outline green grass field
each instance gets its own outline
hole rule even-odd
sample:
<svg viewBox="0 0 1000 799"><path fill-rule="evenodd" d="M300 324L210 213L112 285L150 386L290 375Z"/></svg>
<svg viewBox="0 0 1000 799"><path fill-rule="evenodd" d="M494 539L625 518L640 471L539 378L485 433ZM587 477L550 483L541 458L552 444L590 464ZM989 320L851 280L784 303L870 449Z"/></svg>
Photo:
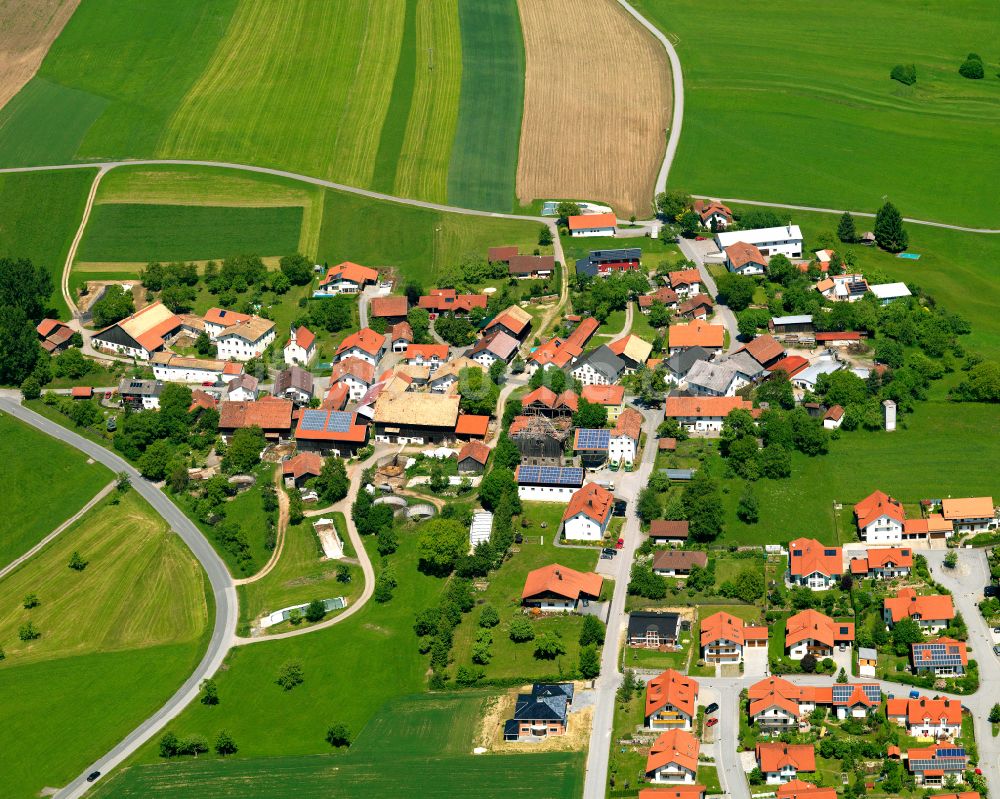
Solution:
<svg viewBox="0 0 1000 799"><path fill-rule="evenodd" d="M5 663L13 666L98 651L106 652L196 641L207 623L208 616L199 565L188 550L134 490L124 495L118 505L111 504L112 494L37 555L0 582L0 639L7 657ZM26 642L19 640L18 628L30 620L41 633L41 638ZM67 565L75 550L89 563L84 571L71 570ZM41 605L29 610L22 606L23 597L36 593Z"/></svg>
<svg viewBox="0 0 1000 799"><path fill-rule="evenodd" d="M86 168L50 172L0 174L0 257L29 258L37 265L43 265L51 275L53 288L50 303L64 320L68 312L59 289L63 267L69 246L80 222L94 171Z"/></svg>
<svg viewBox="0 0 1000 799"><path fill-rule="evenodd" d="M225 207L181 205L123 204L101 204L94 207L79 253L80 261L112 262L169 261L214 258L220 259L237 254L282 255L294 253L298 248L303 218L302 207Z"/></svg>
<svg viewBox="0 0 1000 799"><path fill-rule="evenodd" d="M818 7L787 0L764 4L732 2L709 6L694 1L639 0L636 7L660 28L679 37L677 48L684 71L686 110L680 146L671 175L671 185L705 194L874 211L886 193L911 216L955 223L996 227L1000 202L994 189L1000 175L1000 152L983 146L1000 123L1000 92L994 44L1000 34L1000 20L988 0L955 5L833 1ZM957 70L970 50L984 55L989 63L984 81L966 80ZM888 78L893 65L916 64L918 83L908 88ZM742 52L749 40L754 46L736 59L718 57L720 52Z"/></svg>
<svg viewBox="0 0 1000 799"><path fill-rule="evenodd" d="M524 51L516 0L459 0L458 9L462 41L462 79L458 123L448 176L448 199L451 204L467 207L495 209L509 208L515 193L515 177L518 154L524 90Z"/></svg>
<svg viewBox="0 0 1000 799"><path fill-rule="evenodd" d="M367 726L347 753L307 756L197 761L135 766L108 782L97 795L119 799L177 796L220 799L245 795L247 781L252 779L254 795L266 799L289 796L294 784L294 796L307 799L335 796L350 799L391 795L398 791L401 772L405 774L406 788L416 796L445 798L466 792L472 784L484 799L542 796L553 799L572 799L582 791L583 755L575 753L552 753L472 756L483 697L482 693L457 695L420 695L392 700Z"/></svg>
<svg viewBox="0 0 1000 799"><path fill-rule="evenodd" d="M74 449L7 415L0 415L0 460L6 467L0 471L0 494L3 498L4 514L3 534L0 538L0 566L7 564L23 554L87 503L114 475L98 463L86 464L86 457Z"/></svg>

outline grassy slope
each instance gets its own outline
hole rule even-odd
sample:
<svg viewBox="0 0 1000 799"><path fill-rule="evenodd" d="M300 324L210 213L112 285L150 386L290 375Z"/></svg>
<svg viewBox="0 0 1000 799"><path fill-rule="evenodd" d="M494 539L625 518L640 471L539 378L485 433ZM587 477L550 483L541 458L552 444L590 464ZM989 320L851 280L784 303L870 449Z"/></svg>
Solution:
<svg viewBox="0 0 1000 799"><path fill-rule="evenodd" d="M21 555L78 510L112 479L112 473L100 464L86 464L86 458L75 450L6 415L0 415L0 462L6 467L0 471L0 494L3 498L4 512L3 534L0 538L0 565L5 565Z"/></svg>
<svg viewBox="0 0 1000 799"><path fill-rule="evenodd" d="M1000 175L1000 152L984 145L1000 121L1000 84L991 48L1000 35L1000 20L989 0L952 5L833 1L818 7L793 1L705 4L694 1L639 0L636 7L662 29L679 35L678 51L684 68L686 109L683 134L670 184L699 192L782 202L875 210L886 193L911 215L961 224L995 224L1000 206L994 189ZM968 51L979 51L989 62L985 81L968 81L957 74L958 67ZM888 79L894 64L916 62L919 83L911 89Z"/></svg>
<svg viewBox="0 0 1000 799"><path fill-rule="evenodd" d="M448 179L448 201L452 204L467 207L508 210L513 202L524 89L524 52L516 0L460 0L458 8L462 39L462 79L460 111Z"/></svg>
<svg viewBox="0 0 1000 799"><path fill-rule="evenodd" d="M27 258L47 269L52 279L51 306L59 311L60 317L65 319L68 313L59 288L64 261L72 238L79 224L94 172L88 168L53 172L0 174L0 257Z"/></svg>
<svg viewBox="0 0 1000 799"><path fill-rule="evenodd" d="M134 492L127 493L116 506L107 499L0 584L0 637L10 666L98 651L105 652L195 641L204 629L208 615L203 593L199 565L177 537L171 534L165 522ZM37 640L22 643L16 634L20 625L31 620L43 635ZM74 571L66 565L75 550L89 563L84 571ZM29 610L22 607L22 598L35 592L42 604Z"/></svg>
<svg viewBox="0 0 1000 799"><path fill-rule="evenodd" d="M252 760L200 761L133 767L105 785L99 796L119 798L181 796L192 798L234 796L233 788L253 779L254 795L267 799L288 796L289 786L295 784L294 796L309 799L332 796L349 798L393 795L398 792L400 773L405 773L406 787L416 796L442 798L467 793L470 785L477 785L477 794L486 797L548 797L562 799L578 796L582 788L582 755L573 753L516 754L475 757L470 754L479 722L482 694L406 696L387 705L367 727L347 753L304 757L282 757Z"/></svg>

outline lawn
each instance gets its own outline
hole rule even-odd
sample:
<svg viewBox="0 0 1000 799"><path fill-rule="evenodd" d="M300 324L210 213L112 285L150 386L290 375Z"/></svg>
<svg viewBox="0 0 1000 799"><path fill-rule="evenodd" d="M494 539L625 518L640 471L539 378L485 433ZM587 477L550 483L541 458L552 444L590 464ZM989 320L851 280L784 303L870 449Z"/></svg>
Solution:
<svg viewBox="0 0 1000 799"><path fill-rule="evenodd" d="M542 796L553 799L572 799L582 792L583 756L578 753L551 753L472 756L472 752L484 697L479 693L459 695L421 695L392 700L364 729L352 747L344 753L307 756L217 760L186 760L180 763L134 766L111 779L97 795L119 799L179 796L192 799L244 796L246 783L252 780L254 796L269 799L294 795L303 799L323 799L334 796L350 799L391 795L398 791L400 773L405 773L408 789L416 796L444 799L467 792L471 784L484 799Z"/></svg>
<svg viewBox="0 0 1000 799"><path fill-rule="evenodd" d="M458 10L462 42L462 73L458 122L448 176L448 202L453 205L498 210L509 210L515 196L515 177L518 154L524 89L524 49L516 0L460 0Z"/></svg>
<svg viewBox="0 0 1000 799"><path fill-rule="evenodd" d="M576 670L580 648L578 638L582 623L582 615L544 615L538 618L530 617L537 636L547 631L561 634L567 653L554 660L541 660L534 657L532 642L513 643L507 633L507 626L512 619L522 614L521 595L528 571L555 563L580 571L594 571L598 555L594 550L556 547L553 542L558 533L565 506L560 503L525 502L522 507L530 526L516 528L526 539L517 552L497 571L490 575L488 589L476 595L477 603L493 605L500 615L500 625L493 629L492 660L485 667L487 679L523 678L527 681ZM457 665L471 665L471 651L478 628L478 608L465 616L454 634L454 660ZM536 543L539 536L543 538L543 544Z"/></svg>
<svg viewBox="0 0 1000 799"><path fill-rule="evenodd" d="M58 311L60 318L66 319L68 312L59 287L63 268L69 246L81 220L86 199L95 172L89 169L68 170L34 173L12 173L0 175L0 257L26 258L46 269L52 277L52 292L50 296L50 306ZM0 152L0 161L6 160ZM0 137L3 128L0 120Z"/></svg>
<svg viewBox="0 0 1000 799"><path fill-rule="evenodd" d="M838 0L816 7L789 0L767 3L728 2L710 7L692 0L639 0L636 8L662 29L674 35L685 78L685 127L671 174L671 185L705 194L874 211L886 194L913 216L960 224L995 226L1000 205L994 188L1000 175L1000 153L982 149L1000 122L1000 86L992 47L1000 34L1000 20L989 0L973 0L969 3L909 5ZM959 65L971 50L987 57L986 80L967 80L958 74ZM909 88L888 78L893 65L915 63L918 83ZM755 42L753 54L741 59L737 68L717 54L741 47L747 40Z"/></svg>
<svg viewBox="0 0 1000 799"><path fill-rule="evenodd" d="M139 649L164 644L183 644L197 641L207 624L209 616L199 564L182 543L136 492L130 490L115 506L116 491L43 550L0 583L0 637L6 656L5 667L89 653ZM42 635L36 641L19 641L18 628L30 621ZM82 572L67 567L72 553L77 551L88 564ZM28 594L36 594L40 604L28 610L21 604Z"/></svg>
<svg viewBox="0 0 1000 799"><path fill-rule="evenodd" d="M0 471L0 494L3 498L4 516L3 534L0 538L0 566L4 566L24 553L87 503L114 475L99 463L87 464L85 456L75 449L54 439L7 415L0 415L0 460L6 467Z"/></svg>

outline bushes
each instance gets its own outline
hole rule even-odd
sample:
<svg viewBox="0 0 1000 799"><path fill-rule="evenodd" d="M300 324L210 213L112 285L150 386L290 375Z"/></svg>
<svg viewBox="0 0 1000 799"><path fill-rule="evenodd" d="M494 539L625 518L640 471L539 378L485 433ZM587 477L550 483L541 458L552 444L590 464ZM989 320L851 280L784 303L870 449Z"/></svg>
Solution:
<svg viewBox="0 0 1000 799"><path fill-rule="evenodd" d="M980 56L974 53L970 53L959 68L959 74L968 79L983 79L985 75L984 66Z"/></svg>
<svg viewBox="0 0 1000 799"><path fill-rule="evenodd" d="M910 86L915 84L917 80L915 64L898 64L892 68L890 75L891 79L895 80L905 85Z"/></svg>

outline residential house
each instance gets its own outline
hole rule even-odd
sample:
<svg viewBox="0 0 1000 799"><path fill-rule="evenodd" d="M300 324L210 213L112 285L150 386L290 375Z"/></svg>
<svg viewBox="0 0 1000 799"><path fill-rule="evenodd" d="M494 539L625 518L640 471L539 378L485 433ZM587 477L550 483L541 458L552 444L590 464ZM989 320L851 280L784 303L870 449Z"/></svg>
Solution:
<svg viewBox="0 0 1000 799"><path fill-rule="evenodd" d="M342 457L352 456L367 443L368 437L367 419L356 413L323 409L303 409L300 414L295 432L296 443L301 451L318 451Z"/></svg>
<svg viewBox="0 0 1000 799"><path fill-rule="evenodd" d="M583 387L581 397L589 403L602 405L606 410L609 423L615 423L624 409L624 387L620 385L612 385L591 383Z"/></svg>
<svg viewBox="0 0 1000 799"><path fill-rule="evenodd" d="M677 309L678 316L694 320L707 320L710 315L714 312L714 303L712 299L709 295L703 293L699 293L682 302Z"/></svg>
<svg viewBox="0 0 1000 799"><path fill-rule="evenodd" d="M875 296L878 300L880 305L885 306L896 300L912 296L912 294L904 282L895 282L894 283L870 285L869 289Z"/></svg>
<svg viewBox="0 0 1000 799"><path fill-rule="evenodd" d="M911 659L914 672L919 674L930 673L940 676L959 676L965 674L968 664L967 643L946 637L941 637L930 641L911 644Z"/></svg>
<svg viewBox="0 0 1000 799"><path fill-rule="evenodd" d="M744 276L764 275L767 267L767 259L755 245L740 240L724 248L726 266L729 271Z"/></svg>
<svg viewBox="0 0 1000 799"><path fill-rule="evenodd" d="M573 493L562 517L564 537L568 540L597 542L603 540L611 516L614 500L612 493L595 483L589 483Z"/></svg>
<svg viewBox="0 0 1000 799"><path fill-rule="evenodd" d="M869 291L869 285L862 274L851 273L827 277L817 283L815 287L826 299L836 302L847 302L851 303L859 301Z"/></svg>
<svg viewBox="0 0 1000 799"><path fill-rule="evenodd" d="M796 355L791 355L781 359L769 369L769 373L772 375L782 370L790 380L795 376L809 367L809 362L806 358Z"/></svg>
<svg viewBox="0 0 1000 799"><path fill-rule="evenodd" d="M664 380L669 383L679 384L683 382L695 364L701 361L709 361L714 354L699 346L681 349L662 362L664 367Z"/></svg>
<svg viewBox="0 0 1000 799"><path fill-rule="evenodd" d="M219 431L226 440L238 429L259 426L268 441L284 441L289 439L291 435L293 403L287 399L271 397L265 397L256 401L223 401L220 405Z"/></svg>
<svg viewBox="0 0 1000 799"><path fill-rule="evenodd" d="M665 417L676 419L680 425L690 432L708 433L721 431L723 422L728 414L735 409L752 410L752 403L739 397L691 397L667 396L665 403Z"/></svg>
<svg viewBox="0 0 1000 799"><path fill-rule="evenodd" d="M276 335L276 328L273 321L255 316L227 327L216 337L215 342L217 350L217 356L222 359L233 359L239 361L246 361L259 356L274 342Z"/></svg>
<svg viewBox="0 0 1000 799"><path fill-rule="evenodd" d="M244 368L242 364L215 359L204 359L184 357L163 351L152 353L150 360L155 378L165 382L198 383L204 385L216 384L221 380L228 380L243 373Z"/></svg>
<svg viewBox="0 0 1000 799"><path fill-rule="evenodd" d="M486 415L468 414L462 413L459 416L455 426L455 436L458 441L467 441L474 440L483 441L488 437L490 416Z"/></svg>
<svg viewBox="0 0 1000 799"><path fill-rule="evenodd" d="M580 455L582 466L586 468L598 468L607 461L610 436L610 431L604 428L598 429L577 428L574 432L573 450Z"/></svg>
<svg viewBox="0 0 1000 799"><path fill-rule="evenodd" d="M954 535L953 522L945 519L942 514L929 514L926 518L914 519L908 519L904 522L903 541L918 540L946 540Z"/></svg>
<svg viewBox="0 0 1000 799"><path fill-rule="evenodd" d="M898 698L888 699L886 703L886 714L889 721L907 729L909 735L917 738L952 739L961 733L962 721L962 706L960 700L941 697L930 698L921 697L917 698Z"/></svg>
<svg viewBox="0 0 1000 799"><path fill-rule="evenodd" d="M515 478L518 485L518 497L525 501L541 501L568 502L576 491L583 486L584 469L577 467L557 467L526 465L522 463L515 468Z"/></svg>
<svg viewBox="0 0 1000 799"><path fill-rule="evenodd" d="M955 499L949 498L942 500L942 515L944 520L951 523L955 532L963 533L968 532L979 532L997 528L998 524L992 496Z"/></svg>
<svg viewBox="0 0 1000 799"><path fill-rule="evenodd" d="M308 364L314 358L316 351L315 336L306 326L299 326L298 328L292 327L289 341L285 345L283 352L285 362L289 364Z"/></svg>
<svg viewBox="0 0 1000 799"><path fill-rule="evenodd" d="M521 279L544 279L549 277L554 273L555 262L554 255L513 255L507 261L509 276Z"/></svg>
<svg viewBox="0 0 1000 799"><path fill-rule="evenodd" d="M626 365L625 361L617 355L606 345L602 345L583 357L574 367L571 371L571 376L582 383L584 387L594 385L610 385L616 383L625 373Z"/></svg>
<svg viewBox="0 0 1000 799"><path fill-rule="evenodd" d="M733 215L728 206L717 200L695 199L693 206L694 213L698 215L703 227L711 229L726 229L733 221Z"/></svg>
<svg viewBox="0 0 1000 799"><path fill-rule="evenodd" d="M246 314L227 309L212 307L207 310L202 321L202 328L210 340L214 341L229 328L237 324L249 321L253 318L251 314ZM189 327L193 322L186 321L183 327Z"/></svg>
<svg viewBox="0 0 1000 799"><path fill-rule="evenodd" d="M385 336L369 328L364 328L345 338L339 346L333 359L334 363L350 357L355 357L376 366L385 354L386 342Z"/></svg>
<svg viewBox="0 0 1000 799"><path fill-rule="evenodd" d="M860 538L870 544L896 543L902 541L906 513L901 503L880 490L876 490L854 506L854 511Z"/></svg>
<svg viewBox="0 0 1000 799"><path fill-rule="evenodd" d="M282 473L287 487L300 487L306 480L320 476L323 465L323 458L316 452L301 452L282 462Z"/></svg>
<svg viewBox="0 0 1000 799"><path fill-rule="evenodd" d="M358 401L368 392L375 382L375 366L369 361L356 357L350 356L344 358L333 364L330 379L330 385L344 384L347 388L350 400Z"/></svg>
<svg viewBox="0 0 1000 799"><path fill-rule="evenodd" d="M568 389L557 395L554 391L543 385L521 398L523 414L556 417L572 416L578 410L578 398L575 392Z"/></svg>
<svg viewBox="0 0 1000 799"><path fill-rule="evenodd" d="M757 743L755 750L757 764L764 776L766 784L773 785L782 784L798 778L799 773L816 771L814 744L789 744L778 742L771 743Z"/></svg>
<svg viewBox="0 0 1000 799"><path fill-rule="evenodd" d="M372 319L384 319L388 325L393 325L407 320L409 305L407 297L402 295L390 295L386 296L373 298L370 303L369 314Z"/></svg>
<svg viewBox="0 0 1000 799"><path fill-rule="evenodd" d="M296 405L307 405L313 397L314 387L312 374L298 366L292 366L279 372L275 377L273 396L282 396L293 401Z"/></svg>
<svg viewBox="0 0 1000 799"><path fill-rule="evenodd" d="M639 297L637 301L640 312L647 315L655 302L659 302L668 308L673 308L677 306L678 300L677 292L670 288L666 287L661 287L650 293ZM706 295L696 295L699 296L708 296Z"/></svg>
<svg viewBox="0 0 1000 799"><path fill-rule="evenodd" d="M509 245L507 246L495 246L488 249L487 259L489 263L508 263L511 258L517 256L519 252L519 248L515 245Z"/></svg>
<svg viewBox="0 0 1000 799"><path fill-rule="evenodd" d="M688 373L685 381L688 391L695 396L716 397L734 397L739 389L748 384L746 380L742 379L736 366L727 360L713 361L706 361L702 360L695 363Z"/></svg>
<svg viewBox="0 0 1000 799"><path fill-rule="evenodd" d="M795 727L818 707L827 708L840 719L850 718L865 718L881 704L881 690L878 683L841 684L837 683L823 686L796 685L780 677L769 677L751 685L748 692L750 701L749 712L751 723L771 731Z"/></svg>
<svg viewBox="0 0 1000 799"><path fill-rule="evenodd" d="M573 421L568 417L559 417L553 418L537 415L522 415L514 418L508 429L508 434L520 451L522 464L536 466L558 466L562 460L564 444L568 437ZM568 501L570 491L564 496Z"/></svg>
<svg viewBox="0 0 1000 799"><path fill-rule="evenodd" d="M492 319L483 329L483 336L487 337L495 331L505 333L521 343L526 337L531 329L532 317L528 312L516 305L512 305Z"/></svg>
<svg viewBox="0 0 1000 799"><path fill-rule="evenodd" d="M574 357L570 351L564 347L564 340L554 337L534 349L527 357L525 365L525 373L530 379L538 369L563 369L572 362Z"/></svg>
<svg viewBox="0 0 1000 799"><path fill-rule="evenodd" d="M685 520L672 520L658 519L650 522L649 532L648 536L654 545L683 545L689 538L689 522Z"/></svg>
<svg viewBox="0 0 1000 799"><path fill-rule="evenodd" d="M156 380L146 380L123 378L120 382L118 388L119 399L123 407L128 407L134 410L142 410L159 409L161 393L164 385L162 381Z"/></svg>
<svg viewBox="0 0 1000 799"><path fill-rule="evenodd" d="M491 450L483 442L475 440L470 440L464 444L458 454L457 461L459 474L466 474L479 475L483 474Z"/></svg>
<svg viewBox="0 0 1000 799"><path fill-rule="evenodd" d="M969 764L969 759L966 750L953 744L935 744L925 748L911 748L906 753L907 769L914 777L917 784L926 786L945 785L950 780L963 781L965 772Z"/></svg>
<svg viewBox="0 0 1000 799"><path fill-rule="evenodd" d="M391 351L395 353L405 353L414 341L414 335L410 324L404 321L394 324L390 329L388 336L391 342Z"/></svg>
<svg viewBox="0 0 1000 799"><path fill-rule="evenodd" d="M796 779L779 786L777 790L777 799L837 799L838 795L836 789L831 787L819 787L812 783Z"/></svg>
<svg viewBox="0 0 1000 799"><path fill-rule="evenodd" d="M644 419L641 413L631 408L626 408L619 416L614 427L611 431L608 443L608 459L611 463L630 464L635 462L638 458L641 433Z"/></svg>
<svg viewBox="0 0 1000 799"><path fill-rule="evenodd" d="M701 621L700 646L703 659L710 664L737 664L743 661L743 647L766 648L768 640L768 628L748 625L743 620L721 610Z"/></svg>
<svg viewBox="0 0 1000 799"><path fill-rule="evenodd" d="M112 352L116 354L141 360L149 360L153 353L163 348L167 338L179 331L182 323L180 318L174 314L163 304L157 301L141 309L130 316L113 324L94 334L91 338L91 343L95 348Z"/></svg>
<svg viewBox="0 0 1000 799"><path fill-rule="evenodd" d="M842 423L845 410L841 405L834 405L825 411L823 417L823 425L825 429L839 429Z"/></svg>
<svg viewBox="0 0 1000 799"><path fill-rule="evenodd" d="M500 329L494 329L493 333L478 340L468 353L469 357L485 369L489 369L496 362L510 363L518 352L519 340ZM412 345L411 351L417 345Z"/></svg>
<svg viewBox="0 0 1000 799"><path fill-rule="evenodd" d="M35 327L37 332L42 348L51 355L62 351L69 347L74 331L67 325L56 319L44 319Z"/></svg>
<svg viewBox="0 0 1000 799"><path fill-rule="evenodd" d="M687 269L669 272L667 276L669 287L673 289L679 297L687 297L695 295L701 292L702 286L702 281L700 273L697 268Z"/></svg>
<svg viewBox="0 0 1000 799"><path fill-rule="evenodd" d="M677 613L669 612L634 612L629 614L627 633L627 642L629 646L642 648L657 649L661 647L675 647L678 640L678 630L680 626L680 618Z"/></svg>
<svg viewBox="0 0 1000 799"><path fill-rule="evenodd" d="M708 561L707 555L704 551L694 550L687 550L670 548L657 551L654 555L652 562L652 569L654 573L660 576L684 579L688 576L695 565L703 569L707 567Z"/></svg>
<svg viewBox="0 0 1000 799"><path fill-rule="evenodd" d="M641 268L641 262L642 252L640 248L622 248L618 249L600 250L591 251L587 257L578 259L575 266L577 274L589 275L593 277L606 276L614 272L636 271Z"/></svg>
<svg viewBox="0 0 1000 799"><path fill-rule="evenodd" d="M814 591L826 590L835 586L843 574L843 565L842 548L823 545L815 539L799 538L789 543L789 580L792 584L805 586Z"/></svg>
<svg viewBox="0 0 1000 799"><path fill-rule="evenodd" d="M200 389L192 389L192 395L191 402L188 409L189 414L197 411L199 415L202 410L215 410L217 403L217 399L212 395Z"/></svg>
<svg viewBox="0 0 1000 799"><path fill-rule="evenodd" d="M908 576L911 572L913 561L912 550L908 548L869 548L863 557L852 558L850 562L850 570L853 577L870 577L874 579L891 579Z"/></svg>
<svg viewBox="0 0 1000 799"><path fill-rule="evenodd" d="M696 783L700 745L698 740L691 732L675 728L660 734L654 742L648 755L645 769L647 780L653 783L677 783L692 784Z"/></svg>
<svg viewBox="0 0 1000 799"><path fill-rule="evenodd" d="M401 391L383 391L375 402L373 419L375 440L384 443L413 444L442 443L453 441L455 437L455 427L458 419L460 398L456 395L431 393L424 394Z"/></svg>
<svg viewBox="0 0 1000 799"><path fill-rule="evenodd" d="M904 588L897 591L894 596L883 599L883 619L890 627L904 618L912 618L925 634L936 634L947 628L956 615L952 598L950 594L930 595L917 595L914 588Z"/></svg>
<svg viewBox="0 0 1000 799"><path fill-rule="evenodd" d="M715 241L719 251L725 251L728 247L741 242L755 246L760 252L762 256L769 258L777 254L781 254L791 258L801 258L803 250L803 238L800 228L796 225L789 225L784 226L735 231L722 231L715 234Z"/></svg>
<svg viewBox="0 0 1000 799"><path fill-rule="evenodd" d="M429 294L420 296L418 302L418 307L428 310L432 319L437 315L443 313L450 313L454 316L459 317L467 316L475 307L486 310L489 297L485 294L457 294L455 289L432 289Z"/></svg>
<svg viewBox="0 0 1000 799"><path fill-rule="evenodd" d="M565 735L568 727L568 716L574 696L574 687L572 683L561 684L534 684L530 694L520 694L516 700L514 717L506 721L504 727L504 740L535 742L553 736Z"/></svg>
<svg viewBox="0 0 1000 799"><path fill-rule="evenodd" d="M571 237L577 237L616 236L617 219L614 213L601 213L597 214L569 216L567 222Z"/></svg>
<svg viewBox="0 0 1000 799"><path fill-rule="evenodd" d="M329 268L324 278L320 281L317 293L326 295L349 294L356 294L362 291L365 286L377 283L378 279L378 274L377 270L350 262L345 262Z"/></svg>
<svg viewBox="0 0 1000 799"><path fill-rule="evenodd" d="M714 356L721 355L724 344L725 327L721 325L714 325L700 320L696 320L687 324L670 326L668 334L668 351L671 356L685 348L698 347L705 349Z"/></svg>
<svg viewBox="0 0 1000 799"><path fill-rule="evenodd" d="M760 365L761 369L773 371L775 367L785 356L784 347L772 336L768 334L763 334L757 336L737 351L737 353L744 352L748 354Z"/></svg>
<svg viewBox="0 0 1000 799"><path fill-rule="evenodd" d="M652 352L652 345L632 333L607 345L609 350L625 362L625 373L630 374L642 367Z"/></svg>
<svg viewBox="0 0 1000 799"><path fill-rule="evenodd" d="M449 344L411 344L408 348L404 358L405 363L419 367L429 367L432 372L449 360Z"/></svg>
<svg viewBox="0 0 1000 799"><path fill-rule="evenodd" d="M675 784L668 787L650 788L641 789L638 793L638 799L705 799L706 793L706 787L702 785Z"/></svg>
<svg viewBox="0 0 1000 799"><path fill-rule="evenodd" d="M854 623L838 622L826 615L808 608L788 618L785 625L785 653L793 660L801 660L809 653L819 660L833 656L835 647L853 644L855 637Z"/></svg>
<svg viewBox="0 0 1000 799"><path fill-rule="evenodd" d="M599 574L580 572L555 564L533 570L528 573L522 593L522 604L527 607L536 608L546 612L570 612L578 608L581 602L585 604L600 597L604 579Z"/></svg>
<svg viewBox="0 0 1000 799"><path fill-rule="evenodd" d="M248 402L255 401L258 397L258 392L259 382L257 378L248 374L240 374L235 378L228 382L226 386L226 400L233 402Z"/></svg>
<svg viewBox="0 0 1000 799"><path fill-rule="evenodd" d="M675 729L690 731L695 717L699 690L699 682L673 669L667 669L646 684L645 703L645 726L652 730Z"/></svg>

